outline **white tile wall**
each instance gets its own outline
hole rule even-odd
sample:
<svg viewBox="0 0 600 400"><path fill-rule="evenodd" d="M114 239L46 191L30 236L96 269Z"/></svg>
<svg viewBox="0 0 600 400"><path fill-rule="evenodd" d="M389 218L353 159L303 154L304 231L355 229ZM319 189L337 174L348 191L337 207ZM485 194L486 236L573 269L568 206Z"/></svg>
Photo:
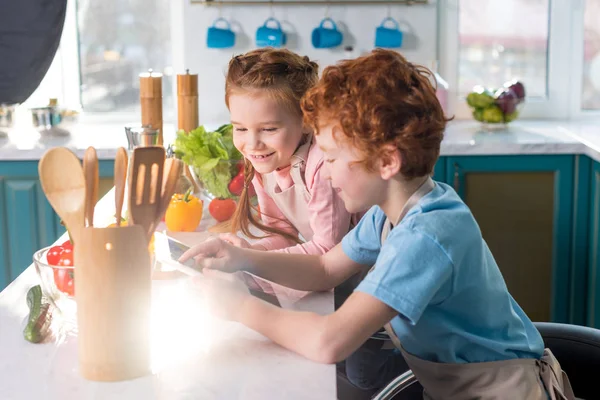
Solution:
<svg viewBox="0 0 600 400"><path fill-rule="evenodd" d="M175 72L182 73L186 68L199 75L199 103L201 124L228 121L229 115L224 103L224 84L225 68L232 55L239 54L254 48L254 39L256 30L272 13L280 21L288 36L287 48L302 55L307 55L318 62L321 68L347 56L342 47L353 45L356 55L370 51L374 46L375 29L388 14L388 7L373 5L331 6L327 14L337 22L338 28L344 32L344 41L340 48L323 50L314 49L310 41L311 33L325 15L327 8L319 5L291 6L238 6L221 7L221 15L231 22L236 33L236 46L232 49L219 50L206 48L206 30L219 15L219 8L215 6L206 7L200 4L192 4L187 0L173 0L172 16L174 47L173 51ZM401 29L405 32L404 45L400 51L413 61L430 65L437 57L437 0L430 0L430 4L408 6L396 5L389 8L391 15L399 21Z"/></svg>

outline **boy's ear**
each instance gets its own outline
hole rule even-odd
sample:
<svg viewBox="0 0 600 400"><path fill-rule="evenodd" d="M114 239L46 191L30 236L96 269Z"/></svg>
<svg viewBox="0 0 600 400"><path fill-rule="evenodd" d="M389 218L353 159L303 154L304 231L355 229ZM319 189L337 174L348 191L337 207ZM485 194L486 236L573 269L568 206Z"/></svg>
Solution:
<svg viewBox="0 0 600 400"><path fill-rule="evenodd" d="M387 144L382 147L382 153L379 164L380 174L383 180L388 180L395 176L400 172L402 164L402 158L400 152L395 145Z"/></svg>

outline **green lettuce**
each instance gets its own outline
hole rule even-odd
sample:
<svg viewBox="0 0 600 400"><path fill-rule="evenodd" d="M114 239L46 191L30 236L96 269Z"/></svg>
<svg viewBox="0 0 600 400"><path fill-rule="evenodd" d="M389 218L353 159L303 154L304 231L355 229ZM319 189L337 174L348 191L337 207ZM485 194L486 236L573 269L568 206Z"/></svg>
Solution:
<svg viewBox="0 0 600 400"><path fill-rule="evenodd" d="M233 143L233 128L231 124L220 126L215 132L210 132L201 126L187 134L183 131L179 131L175 141L176 155L192 168L209 193L219 198L230 198L234 196L228 191L228 184L237 172L237 164L242 159L242 155L235 147Z"/></svg>

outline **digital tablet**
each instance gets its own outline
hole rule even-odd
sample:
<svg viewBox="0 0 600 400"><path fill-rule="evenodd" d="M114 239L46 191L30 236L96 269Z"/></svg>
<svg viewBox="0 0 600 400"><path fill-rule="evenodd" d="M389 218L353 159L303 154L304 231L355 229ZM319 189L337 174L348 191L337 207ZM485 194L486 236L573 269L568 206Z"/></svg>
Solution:
<svg viewBox="0 0 600 400"><path fill-rule="evenodd" d="M202 276L201 270L196 267L193 259L188 260L182 264L177 261L190 247L160 232L155 232L155 253L157 261L183 273L189 276ZM274 294L274 290L270 282L250 274L242 270L238 275L248 288L251 294L268 302L277 306L281 306L278 300Z"/></svg>

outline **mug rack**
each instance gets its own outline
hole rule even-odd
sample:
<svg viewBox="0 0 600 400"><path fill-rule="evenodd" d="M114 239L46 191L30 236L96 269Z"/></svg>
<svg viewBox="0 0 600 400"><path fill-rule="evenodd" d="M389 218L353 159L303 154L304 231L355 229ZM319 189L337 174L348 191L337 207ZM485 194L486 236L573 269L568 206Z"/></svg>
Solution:
<svg viewBox="0 0 600 400"><path fill-rule="evenodd" d="M275 6L296 5L319 5L324 6L347 5L419 5L428 4L430 0L288 0L264 0L260 1L250 0L190 0L192 2L190 3L201 4L208 6L217 6L221 5L225 6L232 5L271 5Z"/></svg>

